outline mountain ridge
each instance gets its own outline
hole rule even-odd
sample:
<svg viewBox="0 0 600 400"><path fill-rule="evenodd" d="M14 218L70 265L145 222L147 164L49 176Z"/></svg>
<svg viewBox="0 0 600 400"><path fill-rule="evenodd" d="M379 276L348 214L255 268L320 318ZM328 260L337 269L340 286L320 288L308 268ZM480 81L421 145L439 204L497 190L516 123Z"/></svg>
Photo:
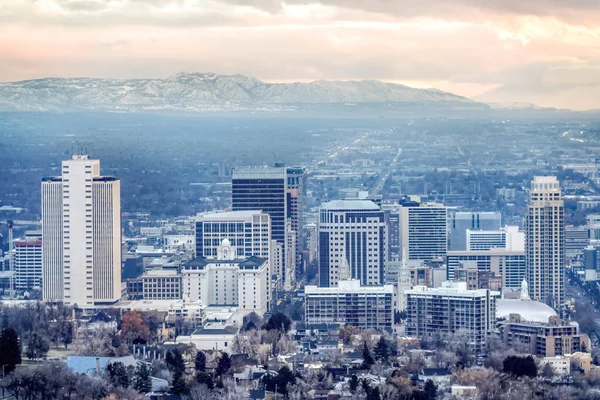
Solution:
<svg viewBox="0 0 600 400"><path fill-rule="evenodd" d="M110 78L46 78L0 83L0 111L139 111L168 110L193 112L214 111L235 111L240 110L277 111L292 109L298 105L372 103L389 103L434 104L442 107L482 105L468 98L435 89L419 89L399 84L374 80L344 81L319 80L310 82L270 83L241 74L225 75L214 73L180 73L163 79L159 78L116 79Z"/></svg>

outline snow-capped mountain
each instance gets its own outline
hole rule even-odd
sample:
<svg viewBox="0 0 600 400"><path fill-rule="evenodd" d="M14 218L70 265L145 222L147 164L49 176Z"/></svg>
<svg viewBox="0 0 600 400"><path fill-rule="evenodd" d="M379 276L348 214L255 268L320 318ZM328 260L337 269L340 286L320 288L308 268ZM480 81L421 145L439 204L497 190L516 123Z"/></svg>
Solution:
<svg viewBox="0 0 600 400"><path fill-rule="evenodd" d="M362 103L421 103L451 106L477 104L467 98L434 89L417 89L402 85L375 81L316 81L308 83L269 83L241 75L222 75L211 73L183 73L164 79L135 79L51 78L5 83L0 83L0 111L134 111L167 110L197 112L210 111L260 110L269 111L291 110L302 105Z"/></svg>

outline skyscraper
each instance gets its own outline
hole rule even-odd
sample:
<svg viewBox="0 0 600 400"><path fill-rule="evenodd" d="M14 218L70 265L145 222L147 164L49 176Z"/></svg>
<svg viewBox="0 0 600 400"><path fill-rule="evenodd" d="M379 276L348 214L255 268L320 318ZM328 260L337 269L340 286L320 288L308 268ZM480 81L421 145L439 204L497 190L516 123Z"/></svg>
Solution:
<svg viewBox="0 0 600 400"><path fill-rule="evenodd" d="M280 254L281 267L277 268L274 264L274 270L280 271L278 278L279 284L288 286L293 283L293 279L289 279L286 275L288 271L293 271L292 276L295 276L296 257L289 257L287 245L291 243L296 247L297 240L291 241L288 235L293 234L297 238L298 232L294 228L301 229L301 211L304 174L303 170L299 168L287 168L279 167L242 167L233 169L232 186L232 207L233 211L248 210L261 210L269 214L271 219L271 229L272 239L282 246ZM286 223L290 220L291 224Z"/></svg>
<svg viewBox="0 0 600 400"><path fill-rule="evenodd" d="M350 269L350 278L359 280L362 285L382 285L384 280L385 246L386 225L383 211L374 202L367 200L337 200L322 204L319 214L318 233L319 286L324 287L336 286L340 278L340 267L346 262Z"/></svg>
<svg viewBox="0 0 600 400"><path fill-rule="evenodd" d="M42 233L39 231L28 231L25 235L25 239L15 241L14 246L14 287L18 290L27 290L32 288L41 286L42 280Z"/></svg>
<svg viewBox="0 0 600 400"><path fill-rule="evenodd" d="M548 177L534 177L529 194L528 208L525 220L526 244L526 261L530 295L533 300L545 302L554 307L558 307L562 304L564 295L565 253L565 239L564 204L559 183L555 176Z"/></svg>
<svg viewBox="0 0 600 400"><path fill-rule="evenodd" d="M100 160L90 160L87 155L74 155L71 160L62 162L62 176L47 178L42 181L42 232L44 239L42 253L43 296L45 301L59 301L82 308L88 308L98 304L116 302L121 297L121 227L120 204L120 181L112 177L100 176Z"/></svg>
<svg viewBox="0 0 600 400"><path fill-rule="evenodd" d="M407 256L408 260L417 260L428 261L436 258L445 256L447 249L447 207L442 204L434 203L424 203L420 204L411 202L402 204L400 210L400 241L402 249L407 249L408 253Z"/></svg>

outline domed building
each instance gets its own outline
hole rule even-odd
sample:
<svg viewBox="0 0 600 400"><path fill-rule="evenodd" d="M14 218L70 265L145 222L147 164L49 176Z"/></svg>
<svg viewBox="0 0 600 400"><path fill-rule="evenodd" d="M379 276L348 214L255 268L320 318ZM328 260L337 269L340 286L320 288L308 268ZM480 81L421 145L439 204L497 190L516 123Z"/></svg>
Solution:
<svg viewBox="0 0 600 400"><path fill-rule="evenodd" d="M499 299L496 303L496 319L509 319L510 314L519 314L522 320L533 322L538 322L547 323L550 317L557 316L557 312L549 306L540 302L531 300L528 294L528 287L527 283L524 279L521 286L521 294L519 299Z"/></svg>

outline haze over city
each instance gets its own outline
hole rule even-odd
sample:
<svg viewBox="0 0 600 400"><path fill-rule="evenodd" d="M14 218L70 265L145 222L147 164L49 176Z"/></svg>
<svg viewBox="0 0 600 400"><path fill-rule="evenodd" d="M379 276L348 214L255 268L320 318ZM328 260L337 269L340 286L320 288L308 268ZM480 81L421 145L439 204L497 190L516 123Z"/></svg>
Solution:
<svg viewBox="0 0 600 400"><path fill-rule="evenodd" d="M476 1L338 0L0 0L0 400L600 400L600 8L597 0Z"/></svg>
<svg viewBox="0 0 600 400"><path fill-rule="evenodd" d="M247 75L270 82L326 80L378 80L401 83L415 87L431 87L487 102L514 103L533 103L539 106L581 110L597 108L600 78L599 10L595 2L577 1L444 1L409 2L405 1L227 1L166 0L162 1L110 0L40 0L36 1L4 0L0 7L0 82L50 77L163 78L181 72L210 72Z"/></svg>

